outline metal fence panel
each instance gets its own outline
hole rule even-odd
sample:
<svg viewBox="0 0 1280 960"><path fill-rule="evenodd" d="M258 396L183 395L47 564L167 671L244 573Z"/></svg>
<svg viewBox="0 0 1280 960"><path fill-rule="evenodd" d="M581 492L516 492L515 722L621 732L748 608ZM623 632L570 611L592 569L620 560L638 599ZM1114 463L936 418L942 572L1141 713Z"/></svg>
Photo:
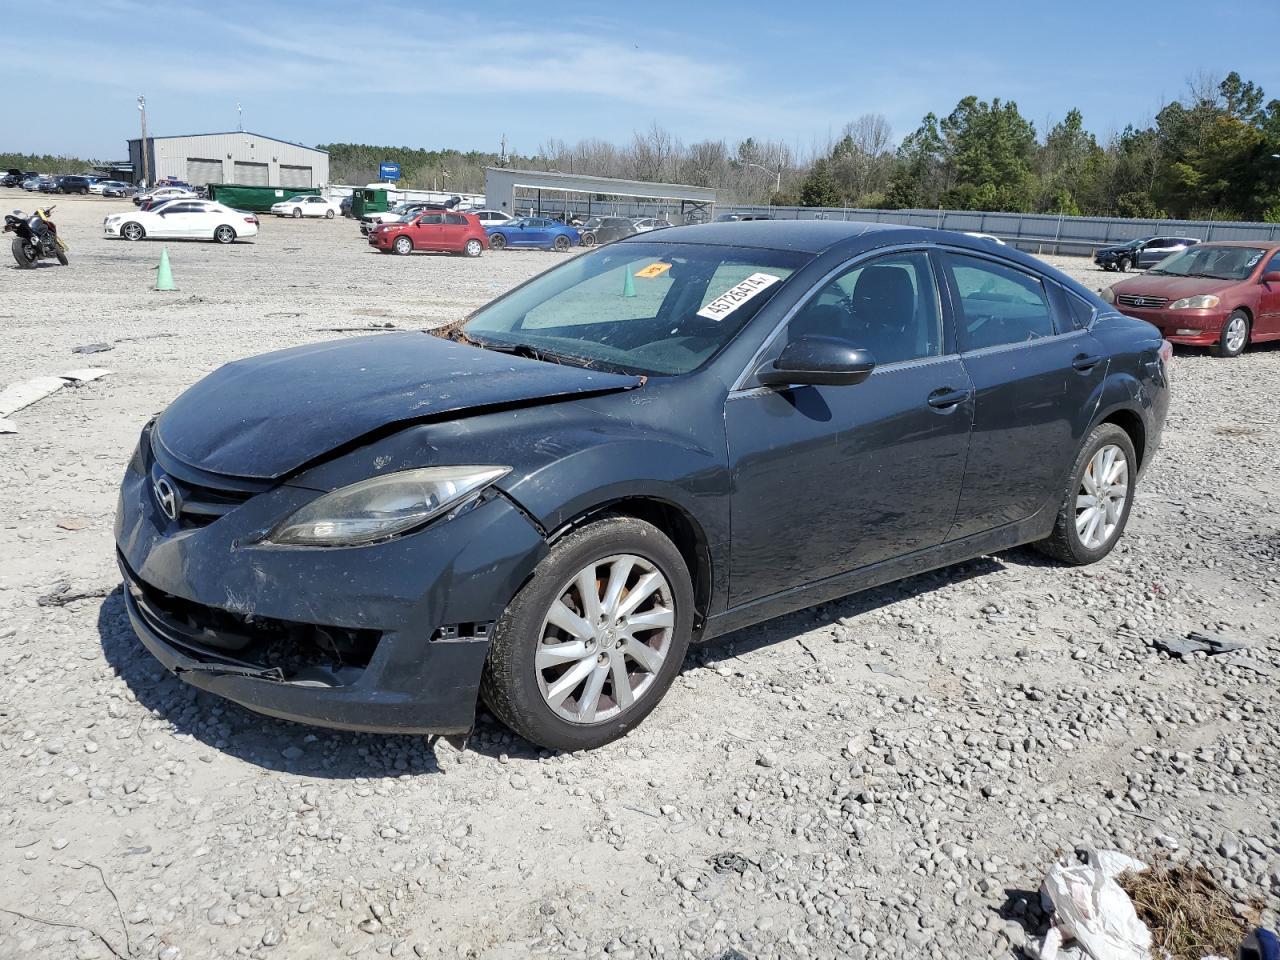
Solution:
<svg viewBox="0 0 1280 960"><path fill-rule="evenodd" d="M1090 254L1094 248L1151 235L1193 236L1203 241L1232 240L1280 241L1280 224L1264 223L1076 217L996 212L937 210L878 210L847 208L780 207L721 204L716 207L717 214L764 213L779 219L821 219L894 223L910 226L992 234L1022 249L1040 253Z"/></svg>

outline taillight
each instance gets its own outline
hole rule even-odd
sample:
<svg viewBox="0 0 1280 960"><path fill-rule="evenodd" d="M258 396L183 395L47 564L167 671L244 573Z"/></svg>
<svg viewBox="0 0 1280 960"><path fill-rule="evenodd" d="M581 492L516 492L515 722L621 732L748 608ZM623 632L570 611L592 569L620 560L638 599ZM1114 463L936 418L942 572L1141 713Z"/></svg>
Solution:
<svg viewBox="0 0 1280 960"><path fill-rule="evenodd" d="M257 223L257 218L250 216L244 218L244 222L252 224Z"/></svg>
<svg viewBox="0 0 1280 960"><path fill-rule="evenodd" d="M1171 342L1166 339L1162 339L1158 353L1166 376L1167 378L1171 370L1171 365L1173 357L1173 346Z"/></svg>

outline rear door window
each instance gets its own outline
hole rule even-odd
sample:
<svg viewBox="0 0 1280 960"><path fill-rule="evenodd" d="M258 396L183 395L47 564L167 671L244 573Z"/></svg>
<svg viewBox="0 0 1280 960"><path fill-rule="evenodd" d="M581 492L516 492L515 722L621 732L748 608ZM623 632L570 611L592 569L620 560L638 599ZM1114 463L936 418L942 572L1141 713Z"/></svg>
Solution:
<svg viewBox="0 0 1280 960"><path fill-rule="evenodd" d="M947 254L946 260L958 301L957 331L960 350L966 352L1004 345L1029 342L1055 335L1053 313L1043 283L1036 277L1019 269L994 261L956 254Z"/></svg>

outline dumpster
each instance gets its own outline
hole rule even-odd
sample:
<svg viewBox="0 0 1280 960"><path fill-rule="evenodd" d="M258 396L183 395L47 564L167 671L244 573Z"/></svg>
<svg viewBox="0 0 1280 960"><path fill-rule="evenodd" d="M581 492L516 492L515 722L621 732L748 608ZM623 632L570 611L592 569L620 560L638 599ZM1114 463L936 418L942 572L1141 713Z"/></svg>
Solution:
<svg viewBox="0 0 1280 960"><path fill-rule="evenodd" d="M293 188L260 186L237 184L208 184L207 189L209 198L234 209L259 212L268 212L273 204L295 196L318 195L322 192L317 188Z"/></svg>
<svg viewBox="0 0 1280 960"><path fill-rule="evenodd" d="M354 219L360 220L363 215L387 211L391 206L388 189L366 188L358 188L353 191L351 210L351 214Z"/></svg>

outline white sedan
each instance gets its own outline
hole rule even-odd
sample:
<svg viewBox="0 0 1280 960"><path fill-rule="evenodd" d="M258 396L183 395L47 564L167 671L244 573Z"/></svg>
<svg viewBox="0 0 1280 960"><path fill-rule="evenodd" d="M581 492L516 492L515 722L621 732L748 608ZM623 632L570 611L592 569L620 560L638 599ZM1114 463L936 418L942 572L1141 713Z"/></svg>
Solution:
<svg viewBox="0 0 1280 960"><path fill-rule="evenodd" d="M137 211L110 215L103 220L104 233L108 236L116 236L132 241L147 239L211 239L224 244L255 236L259 228L258 218L253 214L233 209L213 201L179 199L169 201L147 211Z"/></svg>
<svg viewBox="0 0 1280 960"><path fill-rule="evenodd" d="M274 204L270 208L271 213L278 216L290 216L295 218L306 217L322 217L328 219L334 219L340 212L339 204L317 195L299 195Z"/></svg>

